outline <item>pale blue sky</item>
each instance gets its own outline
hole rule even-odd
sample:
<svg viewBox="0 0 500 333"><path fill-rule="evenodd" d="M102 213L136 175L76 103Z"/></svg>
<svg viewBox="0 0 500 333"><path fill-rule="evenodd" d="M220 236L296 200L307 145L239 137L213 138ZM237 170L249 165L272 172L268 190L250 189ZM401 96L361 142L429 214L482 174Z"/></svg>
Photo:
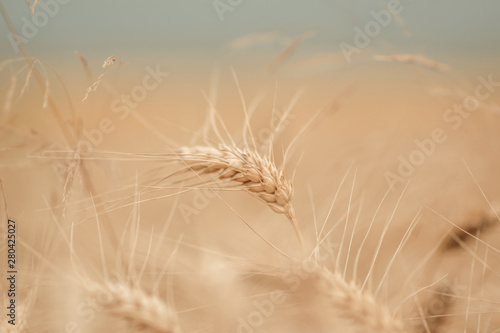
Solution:
<svg viewBox="0 0 500 333"><path fill-rule="evenodd" d="M64 54L83 49L88 54L92 50L100 50L104 54L114 54L132 50L147 53L185 53L187 57L202 52L206 57L215 59L228 51L223 47L230 39L255 31L278 30L289 37L311 29L316 29L318 33L314 38L308 41L308 45L322 51L338 51L340 42L352 42L355 25L362 26L372 19L370 10L380 10L384 5L385 1L273 0L245 0L226 13L222 22L213 6L213 0L119 0L100 1L90 0L64 0L67 4L60 4L59 12L46 23L27 43L30 52L41 57L53 53ZM400 0L403 7L402 16L413 33L412 39L405 36L395 23L384 29L378 41L391 44L402 50L440 53L500 55L500 1L492 0L466 1L460 0ZM33 20L24 0L10 0L3 3L17 28L22 30L25 20ZM7 36L8 30L3 21L0 25L0 58L9 58L15 56ZM58 0L41 0L42 4ZM220 0L226 4L230 0Z"/></svg>

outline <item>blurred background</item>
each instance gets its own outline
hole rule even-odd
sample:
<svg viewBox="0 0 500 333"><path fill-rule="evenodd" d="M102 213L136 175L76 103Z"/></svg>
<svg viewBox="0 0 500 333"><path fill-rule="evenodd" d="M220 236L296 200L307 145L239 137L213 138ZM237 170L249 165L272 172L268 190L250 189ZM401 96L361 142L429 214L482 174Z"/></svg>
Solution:
<svg viewBox="0 0 500 333"><path fill-rule="evenodd" d="M32 247L48 257L51 243L58 250L67 246L49 221L59 220L68 233L71 223L79 227L80 245L90 263L98 261L98 247L87 248L86 242L96 243L95 216L102 216L111 253L134 204L137 188L155 183L177 169L161 155L183 146L221 143L209 122L209 111L215 109L221 120L217 125L227 142L230 135L241 148L246 108L251 114L251 130L258 144L265 142L281 116L284 128L274 143L276 162L282 164L284 151L293 142L285 167L286 176L294 179L296 212L309 247L318 241L315 228L329 216L324 225L338 231L330 234L331 249L346 267L354 268L345 249L339 252L344 235L354 234L351 247L359 246L368 229L372 232L358 266L360 276L366 275L387 219L394 218L373 274L375 282L383 275L399 242L416 216L421 216L401 259L395 264L393 285L386 288L386 298L395 304L419 288L444 277L465 288L453 307L443 310L455 314L448 325L433 323L446 333L467 327L490 332L498 323L498 306L488 309L481 301L469 308L465 295L479 299L489 292L498 305L498 253L481 262L476 258L499 246L497 222L481 224L483 215L491 215L499 200L500 88L500 3L496 1L336 1L254 0L143 1L13 0L0 2L29 55L37 59L31 71L4 18L0 24L0 106L1 110L0 171L9 214L22 222L20 231ZM165 182L159 192L142 193L139 257L144 258L151 233L169 254L182 234L179 276L196 286L201 272L219 277L228 263L214 261L209 253L216 251L257 263L282 266L282 258L263 244L221 200L211 199L187 217L178 204L198 202L194 193L178 194L178 184ZM222 197L250 224L288 254L300 253L292 230L283 216L277 216L252 197L222 193ZM461 245L470 251L439 256L421 271L421 280L409 289L399 290L409 267L417 267L427 253L456 227L481 232L479 251L470 240ZM203 325L192 318L210 319L211 309L188 310L209 302L200 294L193 296L177 278L177 306L188 329L203 331ZM57 298L53 292L36 317L52 316L52 328L59 329ZM40 276L28 250L20 250L31 281ZM167 238L157 233L169 218L173 221ZM80 296L70 285L66 291L76 304ZM235 325L231 324L211 323L214 331ZM470 267L474 261L478 275L471 279ZM77 318L68 306L66 317ZM467 100L475 105L470 112L466 107ZM163 267L157 262L150 271ZM350 221L344 214L352 209ZM334 210L328 213L335 196ZM258 293L249 286L248 294Z"/></svg>

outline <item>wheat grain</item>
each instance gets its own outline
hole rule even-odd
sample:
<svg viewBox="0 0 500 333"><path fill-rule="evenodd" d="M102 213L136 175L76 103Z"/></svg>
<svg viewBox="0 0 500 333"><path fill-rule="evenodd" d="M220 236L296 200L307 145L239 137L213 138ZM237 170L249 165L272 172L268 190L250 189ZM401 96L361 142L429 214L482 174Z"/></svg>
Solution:
<svg viewBox="0 0 500 333"><path fill-rule="evenodd" d="M104 68L108 66L112 66L117 60L118 59L114 56L111 56L106 59L105 60L102 66Z"/></svg>
<svg viewBox="0 0 500 333"><path fill-rule="evenodd" d="M499 208L496 202L489 211L479 213L472 217L467 219L470 221L459 229L455 228L451 231L447 238L442 241L442 250L445 251L458 249L464 247L467 241L472 241L472 238L477 238L480 233L485 234L498 226L498 216Z"/></svg>
<svg viewBox="0 0 500 333"><path fill-rule="evenodd" d="M164 302L159 298L153 295L149 295L139 287L135 286L130 286L121 282L115 283L108 282L104 285L93 283L86 284L87 293L97 298L103 308L115 316L121 318L128 320L136 329L146 329L153 332L160 333L181 333L176 313Z"/></svg>
<svg viewBox="0 0 500 333"><path fill-rule="evenodd" d="M276 213L283 214L290 220L302 248L304 248L304 242L296 218L294 209L291 202L293 194L293 186L291 182L285 178L283 171L277 168L274 162L269 158L260 156L257 152L246 149L240 149L235 147L221 146L219 148L199 146L193 147L183 147L177 152L177 156L188 166L187 170L191 170L201 174L217 174L218 181L229 181L241 184L241 189L260 199Z"/></svg>
<svg viewBox="0 0 500 333"><path fill-rule="evenodd" d="M375 301L374 297L369 293L362 290L353 282L349 283L345 281L340 273L333 273L326 269L321 269L316 273L318 274L319 288L327 297L332 307L340 318L351 320L352 323L363 328L363 332L383 332L387 333L404 332L403 325L401 321L391 314L389 310Z"/></svg>

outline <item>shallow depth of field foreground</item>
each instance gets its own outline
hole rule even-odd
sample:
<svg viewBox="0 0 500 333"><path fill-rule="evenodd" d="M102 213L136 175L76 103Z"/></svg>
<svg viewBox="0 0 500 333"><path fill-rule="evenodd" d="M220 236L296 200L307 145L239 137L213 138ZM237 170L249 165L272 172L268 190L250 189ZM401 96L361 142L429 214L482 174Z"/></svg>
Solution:
<svg viewBox="0 0 500 333"><path fill-rule="evenodd" d="M298 332L441 333L453 332L500 333L500 84L497 3L482 1L392 1L353 3L346 1L180 1L162 2L50 0L0 1L0 213L1 310L0 332L72 333L109 332L218 333Z"/></svg>

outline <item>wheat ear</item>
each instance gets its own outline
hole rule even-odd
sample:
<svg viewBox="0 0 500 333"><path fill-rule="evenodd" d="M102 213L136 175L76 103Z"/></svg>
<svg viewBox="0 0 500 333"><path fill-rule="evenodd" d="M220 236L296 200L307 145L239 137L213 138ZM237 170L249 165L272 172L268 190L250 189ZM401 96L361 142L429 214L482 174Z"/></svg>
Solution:
<svg viewBox="0 0 500 333"><path fill-rule="evenodd" d="M92 295L97 298L104 310L109 312L117 317L125 319L132 323L134 327L148 330L157 333L179 333L181 332L175 312L159 298L148 294L138 287L134 287L121 283L109 283L103 285L94 283L86 286L87 291Z"/></svg>
<svg viewBox="0 0 500 333"><path fill-rule="evenodd" d="M369 293L363 291L353 282L349 283L345 281L340 273L333 273L326 269L321 269L318 273L320 289L326 296L339 317L349 320L361 326L365 332L403 333L404 331L402 322L397 318L391 314L387 308L376 303L374 297Z"/></svg>
<svg viewBox="0 0 500 333"><path fill-rule="evenodd" d="M301 248L305 249L303 238L296 219L295 213L291 201L293 194L293 186L291 182L285 178L282 170L278 169L273 161L269 158L260 156L257 152L246 149L240 149L236 147L222 146L218 148L201 146L183 147L176 154L187 166L186 170L196 171L199 175L204 174L215 174L218 181L227 181L239 183L241 189L260 199L268 205L273 211L284 215L288 218L292 225L299 241Z"/></svg>

